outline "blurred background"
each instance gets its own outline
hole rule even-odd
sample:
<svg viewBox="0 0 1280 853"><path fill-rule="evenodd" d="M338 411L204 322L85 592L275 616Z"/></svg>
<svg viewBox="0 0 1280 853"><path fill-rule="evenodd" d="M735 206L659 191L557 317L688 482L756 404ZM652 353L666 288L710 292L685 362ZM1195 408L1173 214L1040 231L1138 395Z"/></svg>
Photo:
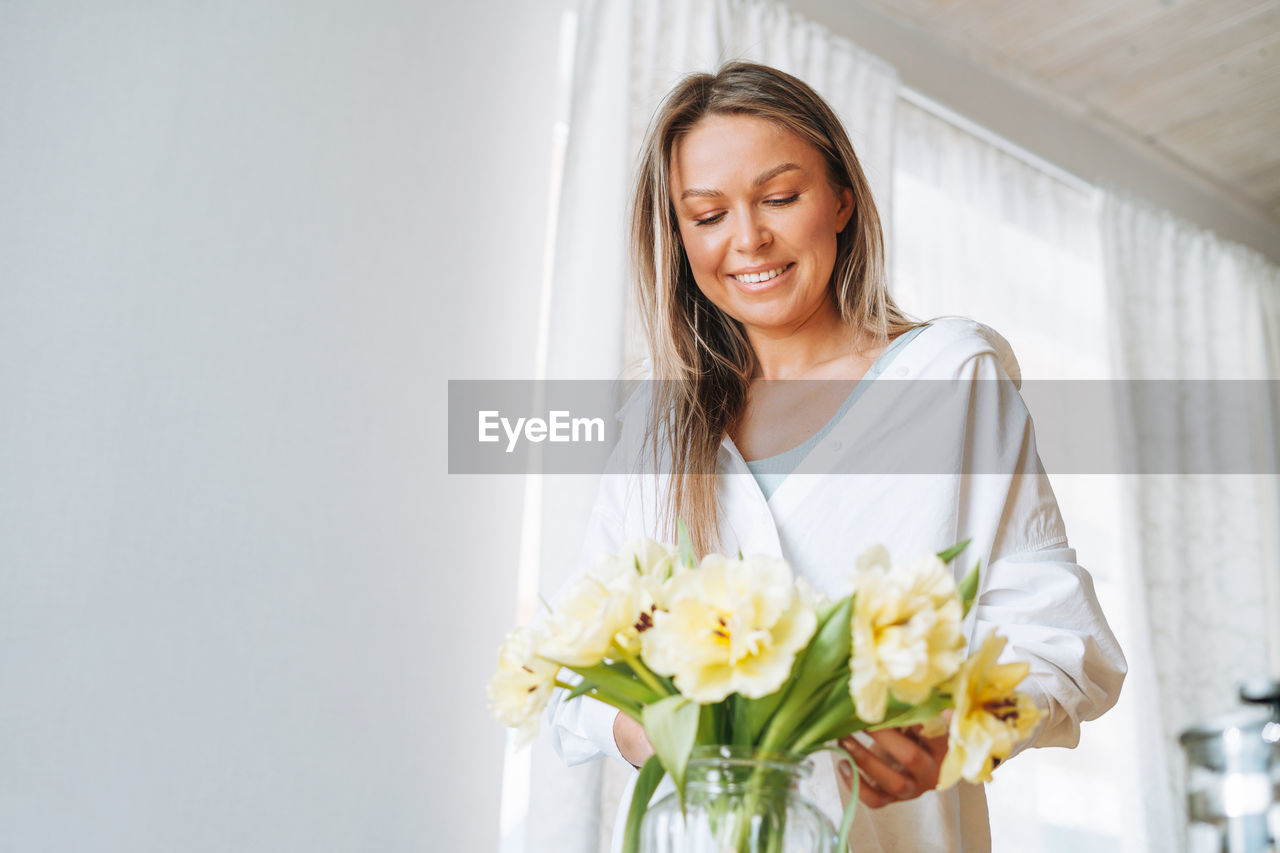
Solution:
<svg viewBox="0 0 1280 853"><path fill-rule="evenodd" d="M1274 0L1074 0L1066 3L917 0L490 0L469 4L391 2L41 3L0 3L0 849L19 851L592 851L608 836L620 767L562 768L543 741L515 754L485 711L484 688L502 634L572 573L593 485L588 478L449 476L444 423L448 379L614 378L641 354L625 293L624 206L635 146L658 99L681 74L748 57L800 74L841 111L879 196L897 300L915 316L966 313L1008 337L1028 378L1280 378L1280 7ZM990 794L997 851L1173 850L1182 842L1180 728L1232 706L1239 679L1280 671L1280 509L1275 476L1055 476L1072 543L1091 572L1132 666L1119 708L1086 728L1080 749L1031 751L1001 770ZM1245 436L1261 471L1275 471L1275 406ZM1140 447L1151 415L1121 410L1119 431Z"/></svg>

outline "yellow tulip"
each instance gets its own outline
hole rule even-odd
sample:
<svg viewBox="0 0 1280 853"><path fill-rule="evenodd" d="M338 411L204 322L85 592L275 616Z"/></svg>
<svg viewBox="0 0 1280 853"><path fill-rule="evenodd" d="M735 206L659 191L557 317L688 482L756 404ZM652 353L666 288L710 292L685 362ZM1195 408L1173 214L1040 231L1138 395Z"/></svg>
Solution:
<svg viewBox="0 0 1280 853"><path fill-rule="evenodd" d="M491 715L503 725L517 729L517 747L522 746L532 740L538 731L540 716L552 693L558 666L535 656L535 634L529 627L517 627L508 634L500 648L498 666L489 679L486 690Z"/></svg>
<svg viewBox="0 0 1280 853"><path fill-rule="evenodd" d="M1017 744L1032 733L1041 717L1041 712L1027 695L1014 689L1027 677L1029 666L1026 662L996 663L1007 641L993 632L987 636L979 651L964 662L953 681L952 689L955 706L949 729L948 750L940 771L939 788L948 788L962 778L973 783L990 781L993 768L1010 755Z"/></svg>
<svg viewBox="0 0 1280 853"><path fill-rule="evenodd" d="M695 569L675 575L664 588L666 609L654 613L652 627L641 634L643 658L654 672L673 677L676 688L685 696L701 704L718 702L735 692L750 698L760 698L776 691L789 675L796 655L809 641L817 626L817 615L807 602L813 597L798 590L788 565L780 557L754 556L740 560L711 554Z"/></svg>
<svg viewBox="0 0 1280 853"><path fill-rule="evenodd" d="M883 721L890 696L899 701L914 705L926 701L936 687L955 674L962 660L964 637L960 630L962 611L954 579L945 564L932 553L910 565L889 569L887 552L877 546L860 557L854 583L850 693L858 716L869 724Z"/></svg>

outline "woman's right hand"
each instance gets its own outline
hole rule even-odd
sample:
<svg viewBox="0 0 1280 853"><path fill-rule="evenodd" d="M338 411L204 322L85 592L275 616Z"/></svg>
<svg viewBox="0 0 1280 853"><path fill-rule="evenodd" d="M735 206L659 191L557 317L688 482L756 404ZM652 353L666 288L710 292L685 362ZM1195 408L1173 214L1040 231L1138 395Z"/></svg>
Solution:
<svg viewBox="0 0 1280 853"><path fill-rule="evenodd" d="M615 742L624 758L636 768L640 768L654 752L643 727L637 722L625 713L620 712L616 715L613 725L613 734Z"/></svg>

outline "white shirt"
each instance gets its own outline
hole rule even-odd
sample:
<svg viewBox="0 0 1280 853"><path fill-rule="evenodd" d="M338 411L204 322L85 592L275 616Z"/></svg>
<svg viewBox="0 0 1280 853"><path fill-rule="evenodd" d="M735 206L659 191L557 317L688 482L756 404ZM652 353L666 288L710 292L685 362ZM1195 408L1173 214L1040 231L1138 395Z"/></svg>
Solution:
<svg viewBox="0 0 1280 853"><path fill-rule="evenodd" d="M967 319L938 319L904 347L878 383L918 379L950 380L954 400L939 406L937 394L909 395L891 409L859 399L767 501L730 438L724 440L718 460L722 551L780 555L815 586L832 597L847 595L855 558L871 544L884 544L896 565L971 537L971 544L953 565L958 576L981 559L979 597L966 622L971 647L993 628L1010 640L1002 660L1027 660L1031 674L1023 686L1047 712L1032 745L1074 747L1081 722L1099 716L1116 702L1126 670L1124 657L1099 607L1088 572L1075 562L1053 492L1039 465L1031 421L1016 390L1021 375L1007 342L992 330ZM920 851L987 853L991 845L984 789L965 783L876 810L860 807L850 836L857 853ZM585 569L602 552L616 553L625 542L644 536L661 539L659 494L666 477L605 475L588 528L581 567ZM570 766L605 755L622 760L612 736L613 709L593 700L557 701L550 712L552 739ZM838 824L843 803L830 759L823 753L802 790ZM918 449L928 473L830 473L856 471L868 460L900 459L905 449ZM644 412L625 421L622 458L633 453L643 428ZM628 789L618 813L624 819L631 795ZM622 819L616 825L614 848L619 849ZM980 473L971 473L975 458L984 458Z"/></svg>

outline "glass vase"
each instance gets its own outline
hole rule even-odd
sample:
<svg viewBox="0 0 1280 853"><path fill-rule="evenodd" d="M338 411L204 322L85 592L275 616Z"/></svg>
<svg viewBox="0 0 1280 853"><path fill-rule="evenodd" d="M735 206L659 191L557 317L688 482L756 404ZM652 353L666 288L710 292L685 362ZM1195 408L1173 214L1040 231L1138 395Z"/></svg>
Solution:
<svg viewBox="0 0 1280 853"><path fill-rule="evenodd" d="M640 849L646 853L834 853L838 848L837 833L829 819L798 792L798 782L810 772L806 757L764 752L746 748L718 746L694 748L686 773L686 799L683 814L677 793L673 792L649 808L642 823Z"/></svg>

